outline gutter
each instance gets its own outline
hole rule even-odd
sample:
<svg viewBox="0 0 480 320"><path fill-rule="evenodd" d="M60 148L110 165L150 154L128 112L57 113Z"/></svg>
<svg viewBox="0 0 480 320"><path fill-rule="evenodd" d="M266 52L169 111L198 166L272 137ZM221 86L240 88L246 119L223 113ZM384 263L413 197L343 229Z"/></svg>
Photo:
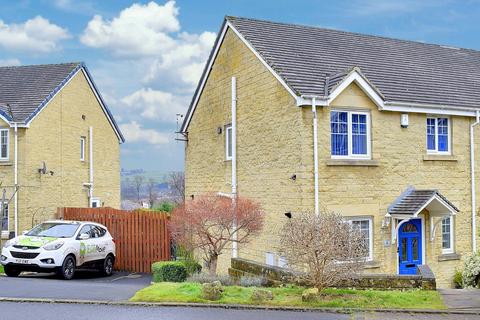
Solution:
<svg viewBox="0 0 480 320"><path fill-rule="evenodd" d="M471 177L471 199L472 221L472 251L475 253L477 250L476 235L476 196L475 173L475 161L474 138L474 127L480 124L480 111L476 110L476 120L470 127L470 155Z"/></svg>

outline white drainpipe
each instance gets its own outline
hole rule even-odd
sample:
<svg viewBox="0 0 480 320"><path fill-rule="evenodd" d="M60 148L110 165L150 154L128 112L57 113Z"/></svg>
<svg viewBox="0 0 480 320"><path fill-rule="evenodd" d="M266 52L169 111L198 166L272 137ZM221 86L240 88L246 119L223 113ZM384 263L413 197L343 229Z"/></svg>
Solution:
<svg viewBox="0 0 480 320"><path fill-rule="evenodd" d="M14 214L15 232L15 236L18 236L18 189L17 191L18 185L18 126L16 122L14 125L14 189Z"/></svg>
<svg viewBox="0 0 480 320"><path fill-rule="evenodd" d="M235 203L237 195L237 167L236 144L236 106L237 102L236 89L236 77L232 77L231 84L231 99L232 97L231 106L231 114L232 146L231 173L232 175L231 180L232 194L232 198L234 214L234 219L232 227L235 230L237 226L236 219L236 203ZM238 245L236 241L237 239L237 234L235 231L233 234L232 253L232 257L234 258L238 257Z"/></svg>
<svg viewBox="0 0 480 320"><path fill-rule="evenodd" d="M319 213L319 194L318 171L318 127L317 113L316 98L312 96L312 102L313 124L313 140L314 162L314 203L315 213L318 217Z"/></svg>
<svg viewBox="0 0 480 320"><path fill-rule="evenodd" d="M475 161L474 138L474 127L480 123L480 112L476 110L476 120L470 127L470 154L471 176L471 199L472 221L472 251L475 252L477 251L476 236L476 196L475 173Z"/></svg>
<svg viewBox="0 0 480 320"><path fill-rule="evenodd" d="M92 207L93 195L94 178L93 163L93 128L89 126L89 206Z"/></svg>

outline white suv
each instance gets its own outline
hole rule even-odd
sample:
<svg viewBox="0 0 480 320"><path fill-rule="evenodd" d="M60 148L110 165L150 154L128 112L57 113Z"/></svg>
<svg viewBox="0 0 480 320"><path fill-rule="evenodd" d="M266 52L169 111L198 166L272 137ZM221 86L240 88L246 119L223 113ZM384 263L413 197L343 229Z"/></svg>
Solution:
<svg viewBox="0 0 480 320"><path fill-rule="evenodd" d="M3 246L0 261L4 268L5 274L10 277L17 277L22 271L47 272L55 271L66 280L72 279L77 268L93 268L99 270L106 276L110 276L113 272L113 267L115 259L115 242L105 226L92 222L86 222L57 220L55 221L48 221L36 226L31 230L6 242Z"/></svg>

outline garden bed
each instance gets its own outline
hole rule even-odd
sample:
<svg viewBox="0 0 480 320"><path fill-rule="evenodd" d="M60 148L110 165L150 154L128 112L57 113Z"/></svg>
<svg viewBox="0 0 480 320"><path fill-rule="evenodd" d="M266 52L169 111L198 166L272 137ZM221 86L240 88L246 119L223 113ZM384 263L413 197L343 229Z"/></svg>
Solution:
<svg viewBox="0 0 480 320"><path fill-rule="evenodd" d="M310 302L302 302L303 287L288 286L286 287L271 288L265 289L273 292L274 300L264 301L261 305L274 306L307 307L318 308L328 307L343 308L363 308L436 309L446 309L439 293L435 291L421 290L393 291L338 289L329 288L324 290L322 296L318 301ZM179 283L163 282L152 285L137 292L131 301L142 302L169 302L192 303L208 303L253 305L258 304L252 301L251 296L256 287L225 286L222 297L216 301L210 301L202 298L202 285L198 283L188 282Z"/></svg>

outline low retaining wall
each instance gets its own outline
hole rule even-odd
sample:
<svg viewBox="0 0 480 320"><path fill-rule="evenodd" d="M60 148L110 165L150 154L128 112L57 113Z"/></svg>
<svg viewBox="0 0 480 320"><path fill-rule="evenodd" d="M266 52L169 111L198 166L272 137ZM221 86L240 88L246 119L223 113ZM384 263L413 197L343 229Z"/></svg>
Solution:
<svg viewBox="0 0 480 320"><path fill-rule="evenodd" d="M354 276L353 279L344 281L336 287L364 289L379 289L383 290L398 289L413 289L436 290L436 283L434 275L430 268L426 265L421 265L417 267L417 275L411 275L377 274L362 274ZM232 258L229 273L233 278L239 279L245 276L259 276L264 277L267 281L268 285L277 286L285 283L289 283L294 276L294 272L288 269L272 266L241 258Z"/></svg>

